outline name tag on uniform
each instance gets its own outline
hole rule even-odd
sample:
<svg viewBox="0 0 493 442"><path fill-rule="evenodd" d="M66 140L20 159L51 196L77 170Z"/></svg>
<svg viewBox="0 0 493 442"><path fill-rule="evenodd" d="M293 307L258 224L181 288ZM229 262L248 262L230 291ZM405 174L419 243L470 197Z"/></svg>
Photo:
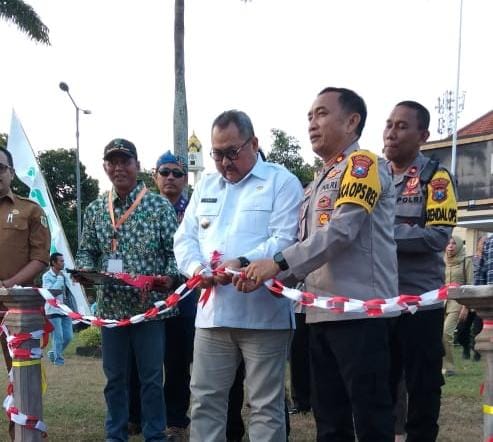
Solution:
<svg viewBox="0 0 493 442"><path fill-rule="evenodd" d="M108 262L107 268L107 272L112 273L122 273L123 271L123 260L121 259L109 259Z"/></svg>
<svg viewBox="0 0 493 442"><path fill-rule="evenodd" d="M205 203L215 203L217 202L217 198L202 198L200 202Z"/></svg>

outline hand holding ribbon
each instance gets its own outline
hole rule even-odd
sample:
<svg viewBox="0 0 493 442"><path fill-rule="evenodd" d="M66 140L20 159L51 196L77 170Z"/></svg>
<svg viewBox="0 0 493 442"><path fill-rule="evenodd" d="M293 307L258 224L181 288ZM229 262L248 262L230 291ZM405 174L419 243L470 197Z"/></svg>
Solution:
<svg viewBox="0 0 493 442"><path fill-rule="evenodd" d="M276 263L271 259L262 259L253 262L247 266L245 270L245 274L247 278L256 282L257 288L264 282L270 280L280 272L280 269L277 263Z"/></svg>

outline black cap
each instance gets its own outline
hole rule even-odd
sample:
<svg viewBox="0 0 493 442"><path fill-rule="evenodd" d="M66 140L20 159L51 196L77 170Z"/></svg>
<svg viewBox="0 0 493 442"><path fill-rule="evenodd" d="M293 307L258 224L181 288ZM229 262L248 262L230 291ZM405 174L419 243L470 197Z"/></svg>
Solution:
<svg viewBox="0 0 493 442"><path fill-rule="evenodd" d="M135 145L131 142L125 139L118 138L111 141L104 149L104 155L103 160L107 160L109 155L118 152L137 159L138 158L136 149Z"/></svg>

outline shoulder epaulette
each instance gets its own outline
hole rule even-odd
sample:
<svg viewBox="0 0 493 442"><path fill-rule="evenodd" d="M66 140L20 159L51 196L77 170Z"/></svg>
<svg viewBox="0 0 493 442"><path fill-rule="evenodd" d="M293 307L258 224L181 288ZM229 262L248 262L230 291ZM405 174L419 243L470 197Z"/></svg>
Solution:
<svg viewBox="0 0 493 442"><path fill-rule="evenodd" d="M24 197L17 194L14 194L16 198L20 199L20 200L28 202L39 206L39 204L35 201L31 199L28 197Z"/></svg>
<svg viewBox="0 0 493 442"><path fill-rule="evenodd" d="M423 169L420 174L420 181L422 185L425 185L429 183L439 166L439 161L438 161L434 159L429 159L428 163L426 165Z"/></svg>

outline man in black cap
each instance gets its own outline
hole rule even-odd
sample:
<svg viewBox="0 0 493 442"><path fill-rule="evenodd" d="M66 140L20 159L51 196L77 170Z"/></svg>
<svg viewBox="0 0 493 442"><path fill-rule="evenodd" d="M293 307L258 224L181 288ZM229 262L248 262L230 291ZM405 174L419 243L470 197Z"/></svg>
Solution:
<svg viewBox="0 0 493 442"><path fill-rule="evenodd" d="M166 298L179 278L173 253L173 236L177 226L174 209L166 198L148 191L143 182L136 180L140 167L134 144L124 139L114 139L104 148L104 169L113 185L112 189L104 194L88 206L85 213L82 237L76 260L78 268L112 273L121 272L137 275L163 275L165 280L159 290L142 291L131 287L106 284L98 288L97 301L97 313L99 317L116 320L127 319L144 312L154 306L154 302ZM107 382L104 392L107 406L106 429L106 442L127 441L128 403L128 371L130 350L135 354L141 387L142 430L146 441L164 441L166 424L163 385L162 367L164 352L164 327L162 319L170 314L162 314L156 319L122 327L102 328L102 345L103 367Z"/></svg>

